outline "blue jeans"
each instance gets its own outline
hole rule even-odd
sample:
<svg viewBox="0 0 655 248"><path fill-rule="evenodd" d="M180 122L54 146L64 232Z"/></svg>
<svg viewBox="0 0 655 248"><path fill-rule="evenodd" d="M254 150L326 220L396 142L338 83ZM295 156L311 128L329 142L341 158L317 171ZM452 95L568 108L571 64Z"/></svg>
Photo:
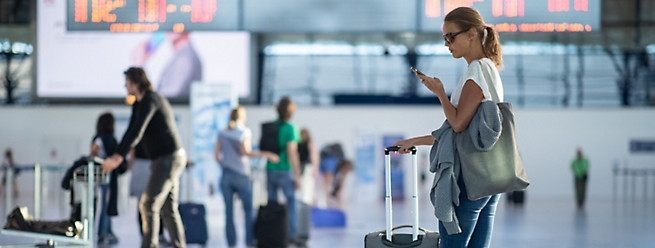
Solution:
<svg viewBox="0 0 655 248"><path fill-rule="evenodd" d="M253 200L252 183L249 177L245 175L231 171L228 169L223 169L220 185L223 195L225 203L226 219L226 234L229 247L230 246L236 246L236 232L234 224L233 199L235 192L241 200L244 209L245 221L245 227L246 245L252 245L254 237L253 232Z"/></svg>
<svg viewBox="0 0 655 248"><path fill-rule="evenodd" d="M99 238L107 235L113 233L111 225L111 220L110 215L109 217L107 213L108 201L108 194L109 184L102 184L101 187L101 196L99 200L101 211L100 209L98 228L98 236Z"/></svg>
<svg viewBox="0 0 655 248"><path fill-rule="evenodd" d="M475 248L489 247L493 229L493 224L498 201L500 196L499 194L487 197L474 201L469 200L461 174L457 182L460 188L460 196L459 194L460 206L455 206L455 210L462 232L458 234L448 235L443 223L439 220L440 242L440 248L462 247Z"/></svg>
<svg viewBox="0 0 655 248"><path fill-rule="evenodd" d="M267 170L267 185L268 201L277 201L278 189L282 189L284 195L286 199L286 205L288 213L289 229L289 238L293 241L296 237L296 211L295 188L295 184L292 172L288 171L275 171Z"/></svg>

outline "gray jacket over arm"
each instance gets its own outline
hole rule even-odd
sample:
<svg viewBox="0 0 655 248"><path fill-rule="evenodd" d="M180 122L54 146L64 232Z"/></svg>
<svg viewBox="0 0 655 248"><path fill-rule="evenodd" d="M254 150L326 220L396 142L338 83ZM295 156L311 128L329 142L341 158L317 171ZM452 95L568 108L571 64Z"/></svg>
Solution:
<svg viewBox="0 0 655 248"><path fill-rule="evenodd" d="M502 114L497 104L491 101L483 101L478 108L467 129L467 130L457 135L464 135L468 133L470 137L474 142L473 143L477 151L490 151L499 139L502 132L502 121L503 119ZM461 137L465 139L469 137Z"/></svg>
<svg viewBox="0 0 655 248"><path fill-rule="evenodd" d="M443 224L449 235L461 233L461 229L456 215L454 206L459 206L459 199L460 189L457 183L460 172L459 154L456 147L456 141L460 138L472 138L475 147L469 147L480 151L487 151L491 150L499 138L502 131L502 115L496 103L489 101L485 101L480 104L467 129L460 133L455 134L447 119L440 128L431 133L435 140L430 152L430 171L435 174L430 194L430 199L435 209L434 214Z"/></svg>
<svg viewBox="0 0 655 248"><path fill-rule="evenodd" d="M435 209L434 214L443 224L449 234L454 234L461 233L461 229L455 211L454 206L459 206L459 198L460 190L457 184L457 180L460 170L460 165L456 151L455 144L455 134L451 126L448 121L445 121L440 128L431 133L435 140L430 152L430 169L435 175L430 193L430 199Z"/></svg>

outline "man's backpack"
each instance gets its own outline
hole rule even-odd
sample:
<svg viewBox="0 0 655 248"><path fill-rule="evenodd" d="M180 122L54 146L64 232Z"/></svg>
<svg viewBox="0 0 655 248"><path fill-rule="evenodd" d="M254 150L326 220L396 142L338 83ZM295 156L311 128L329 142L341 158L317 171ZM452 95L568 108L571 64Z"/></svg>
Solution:
<svg viewBox="0 0 655 248"><path fill-rule="evenodd" d="M259 145L260 151L268 151L277 154L281 153L281 148L279 142L279 134L280 124L277 120L272 122L262 123L262 133Z"/></svg>

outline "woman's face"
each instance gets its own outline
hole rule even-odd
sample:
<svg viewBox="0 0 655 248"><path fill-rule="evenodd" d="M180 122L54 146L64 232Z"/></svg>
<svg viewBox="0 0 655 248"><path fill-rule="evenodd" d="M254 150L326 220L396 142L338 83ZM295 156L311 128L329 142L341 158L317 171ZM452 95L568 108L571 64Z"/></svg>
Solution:
<svg viewBox="0 0 655 248"><path fill-rule="evenodd" d="M451 22L445 22L442 29L444 36L445 44L448 48L454 58L460 58L464 56L469 50L470 45L469 34L468 30L461 30L455 23Z"/></svg>
<svg viewBox="0 0 655 248"><path fill-rule="evenodd" d="M241 123L245 123L246 119L246 112L245 108L240 108L236 111L238 111L239 120Z"/></svg>

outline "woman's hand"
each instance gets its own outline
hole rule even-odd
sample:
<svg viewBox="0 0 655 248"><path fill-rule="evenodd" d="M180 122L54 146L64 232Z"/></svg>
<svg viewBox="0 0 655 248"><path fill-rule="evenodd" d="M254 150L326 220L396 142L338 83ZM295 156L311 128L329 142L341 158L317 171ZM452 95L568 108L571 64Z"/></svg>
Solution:
<svg viewBox="0 0 655 248"><path fill-rule="evenodd" d="M430 77L424 74L415 72L416 75L427 88L436 95L445 92L443 85L443 84L440 79L439 79L435 77Z"/></svg>
<svg viewBox="0 0 655 248"><path fill-rule="evenodd" d="M393 146L400 146L400 148L397 153L404 154L406 154L410 152L409 149L410 148L415 146L414 142L410 139L404 139L406 140L401 140L394 143Z"/></svg>
<svg viewBox="0 0 655 248"><path fill-rule="evenodd" d="M445 92L442 81L441 80L435 77L430 77L417 70L416 70L412 67L413 71L418 78L422 80L421 81L430 91L439 96L440 94L445 93Z"/></svg>
<svg viewBox="0 0 655 248"><path fill-rule="evenodd" d="M279 156L277 154L273 153L270 153L270 152L266 154L266 156L267 160L268 160L273 163L278 163L279 161Z"/></svg>

